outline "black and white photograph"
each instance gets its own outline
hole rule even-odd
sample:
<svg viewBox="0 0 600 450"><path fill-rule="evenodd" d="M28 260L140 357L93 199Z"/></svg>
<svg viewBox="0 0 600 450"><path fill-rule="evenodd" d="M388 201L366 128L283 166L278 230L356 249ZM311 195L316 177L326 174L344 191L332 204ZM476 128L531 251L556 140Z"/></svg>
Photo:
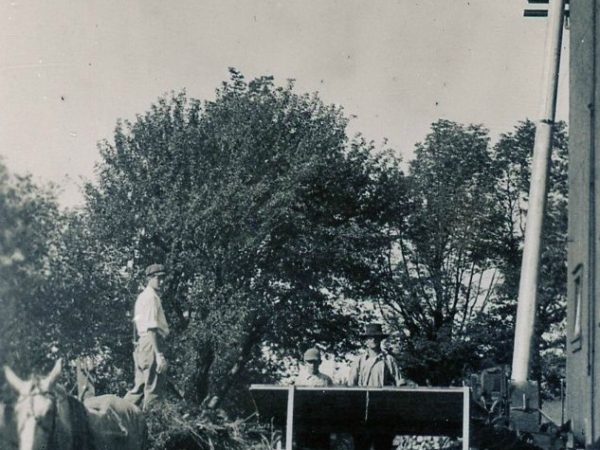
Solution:
<svg viewBox="0 0 600 450"><path fill-rule="evenodd" d="M600 450L600 324L600 133L596 104L600 99L600 0L1 0L0 31L0 450Z"/></svg>

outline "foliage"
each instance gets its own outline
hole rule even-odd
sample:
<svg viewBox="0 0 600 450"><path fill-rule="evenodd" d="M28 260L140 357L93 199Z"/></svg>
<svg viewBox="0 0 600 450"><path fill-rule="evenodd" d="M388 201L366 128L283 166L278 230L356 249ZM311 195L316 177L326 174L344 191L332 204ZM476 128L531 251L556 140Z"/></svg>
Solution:
<svg viewBox="0 0 600 450"><path fill-rule="evenodd" d="M359 295L358 287L368 280L390 238L384 231L386 224L403 215L405 187L396 159L386 153L375 154L374 146L359 137L350 141L346 136L347 121L340 108L325 105L315 96L294 94L292 85L276 87L269 76L246 82L242 75L232 70L231 80L218 89L215 102L189 101L183 93L162 99L133 123L119 122L115 131L114 143L102 143L97 184L87 186L86 221L95 248L114 257L103 270L108 275L126 270L118 289L106 288L122 302L134 300L134 293L126 300L120 296L129 280L141 281L142 268L153 261L163 261L169 268L169 289L163 300L173 331L169 356L175 380L189 400L202 401L209 392L221 396L236 384L241 373L259 372L264 349L281 354L297 353L316 342L337 352L349 347L356 319L338 308L338 298Z"/></svg>
<svg viewBox="0 0 600 450"><path fill-rule="evenodd" d="M461 375L465 364L472 360L475 349L468 338L468 325L484 307L493 291L497 278L494 257L497 223L500 219L494 204L495 181L493 160L487 130L477 125L464 126L443 119L433 124L424 142L417 145L408 176L411 207L405 232L401 232L387 253L386 282L380 295L387 320L401 333L404 346L401 358L409 376L419 383L447 384Z"/></svg>
<svg viewBox="0 0 600 450"><path fill-rule="evenodd" d="M0 364L11 364L18 372L26 371L43 363L48 355L52 354L57 335L46 321L46 315L49 309L45 289L49 265L62 222L53 188L42 188L36 185L29 176L11 176L4 165L0 164Z"/></svg>
<svg viewBox="0 0 600 450"><path fill-rule="evenodd" d="M92 367L97 392L123 392L127 386L132 364L123 364L131 358L132 327L131 318L132 303L138 291L138 284L124 274L120 263L123 259L121 249L111 247L94 235L89 217L82 211L71 211L65 219L57 249L49 263L46 284L47 298L52 307L47 313L46 321L57 327L57 347L61 356L69 361L86 357Z"/></svg>
<svg viewBox="0 0 600 450"><path fill-rule="evenodd" d="M143 270L149 263L162 262L170 269L163 301L172 331L167 353L170 380L185 397L151 414L155 448L260 448L268 432L252 433L253 423L227 419L220 411L203 408L211 397L232 413L249 408L248 382L276 382L286 356L297 356L315 343L339 357L354 348L358 328L369 318L362 306L377 307L399 340L393 346L408 377L422 384L448 385L486 364L510 362L524 225L526 219L534 123L523 121L492 146L485 127L438 120L416 150L405 177L391 151L380 151L362 137L347 138L347 121L342 108L324 105L316 95L296 95L292 83L278 88L269 76L249 81L232 69L231 78L217 90L215 101L200 102L180 93L164 97L132 122L118 121L112 142L102 142L96 182L86 184L86 206L82 210L60 212L53 191L36 186L29 177L12 177L0 165L0 362L14 366L18 372L31 371L58 354L69 360L85 355L95 362L97 392L124 392L131 380L132 306L144 283ZM565 126L557 125L543 248L537 332L540 358L535 369L550 394L557 395L562 363L560 329L564 316L566 266L567 146Z"/></svg>
<svg viewBox="0 0 600 450"><path fill-rule="evenodd" d="M498 286L498 294L484 319L488 330L486 340L495 350L491 356L499 363L510 363L515 315L521 264L521 258L527 210L531 161L534 146L535 124L530 121L523 121L516 126L513 132L502 135L495 146L496 164L498 168L498 207L503 213L502 229L499 241L498 259L504 281ZM552 160L549 173L548 194L542 239L542 252L540 266L536 331L538 352L534 352L534 377L539 378L543 372L554 371L538 355L547 353L547 349L554 349L560 353L564 350L564 334L556 329L564 322L566 313L567 245L567 204L568 200L567 167L568 161L566 124L560 123L554 126ZM551 365L558 363L557 358L545 358L546 362L555 361ZM502 347L496 344L504 341Z"/></svg>
<svg viewBox="0 0 600 450"><path fill-rule="evenodd" d="M488 132L479 125L464 126L444 119L433 124L424 142L417 145L408 176L410 208L406 229L388 250L388 264L381 277L384 281L373 295L380 299L384 315L400 336L400 344L395 347L408 375L421 383L446 384L458 381L468 372L490 363L509 364L513 351L514 320L528 197L531 159L535 126L531 121L520 122L512 133L503 134L494 146L490 146ZM567 172L565 124L557 124L553 143L554 147L540 273L540 294L536 335L540 336L538 354L563 347L562 334L555 331L564 319L566 290ZM556 357L535 360L536 378L542 373L556 373Z"/></svg>

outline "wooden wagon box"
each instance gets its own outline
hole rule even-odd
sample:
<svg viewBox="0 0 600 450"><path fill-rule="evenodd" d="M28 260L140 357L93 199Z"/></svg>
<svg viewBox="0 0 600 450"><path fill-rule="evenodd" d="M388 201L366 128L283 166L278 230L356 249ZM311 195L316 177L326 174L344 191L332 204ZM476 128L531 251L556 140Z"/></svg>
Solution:
<svg viewBox="0 0 600 450"><path fill-rule="evenodd" d="M462 436L463 450L469 449L470 423L470 391L468 387L430 388L422 387L412 388L320 387L306 387L267 385L252 385L250 390L259 414L264 420L272 420L274 424L286 430L286 450L292 450L294 428L308 429L324 433L349 432L367 428L372 431L410 435L437 435Z"/></svg>

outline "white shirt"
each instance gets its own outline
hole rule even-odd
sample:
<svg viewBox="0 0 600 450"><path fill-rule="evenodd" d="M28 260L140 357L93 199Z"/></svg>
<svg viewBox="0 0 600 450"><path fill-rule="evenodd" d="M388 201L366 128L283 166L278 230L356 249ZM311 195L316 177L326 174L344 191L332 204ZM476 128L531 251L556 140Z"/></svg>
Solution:
<svg viewBox="0 0 600 450"><path fill-rule="evenodd" d="M320 372L313 374L306 371L297 376L294 383L297 386L311 386L315 387L330 386L334 385L332 379L328 376Z"/></svg>
<svg viewBox="0 0 600 450"><path fill-rule="evenodd" d="M136 300L134 310L134 319L139 337L146 336L149 329L157 329L160 334L164 339L169 333L169 329L164 312L160 298L154 289L148 285L139 295Z"/></svg>

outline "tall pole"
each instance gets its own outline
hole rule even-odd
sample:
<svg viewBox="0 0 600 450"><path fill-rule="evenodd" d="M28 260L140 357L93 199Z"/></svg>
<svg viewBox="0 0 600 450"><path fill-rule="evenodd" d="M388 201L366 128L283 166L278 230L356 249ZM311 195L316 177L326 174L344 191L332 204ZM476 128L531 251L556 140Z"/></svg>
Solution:
<svg viewBox="0 0 600 450"><path fill-rule="evenodd" d="M544 74L542 84L542 99L540 118L537 122L531 174L528 209L520 279L512 370L512 378L516 385L527 383L534 335L537 300L537 289L541 250L541 239L547 192L547 182L552 142L552 133L555 117L564 14L565 0L550 0L546 39Z"/></svg>

